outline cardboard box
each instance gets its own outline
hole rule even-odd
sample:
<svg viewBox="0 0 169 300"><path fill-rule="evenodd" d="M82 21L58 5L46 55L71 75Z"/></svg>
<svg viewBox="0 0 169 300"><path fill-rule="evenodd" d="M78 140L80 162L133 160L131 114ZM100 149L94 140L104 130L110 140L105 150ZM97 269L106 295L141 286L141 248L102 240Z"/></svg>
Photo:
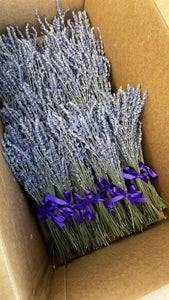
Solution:
<svg viewBox="0 0 169 300"><path fill-rule="evenodd" d="M9 300L24 300L28 299L37 300L80 300L135 300L169 283L169 221L160 222L150 226L146 231L113 243L112 245L75 260L66 266L57 267L54 271L48 261L48 258L42 237L39 233L35 219L31 209L25 200L23 192L15 180L8 166L1 155L0 160L0 262L1 269L0 276L0 299ZM128 83L134 86L141 82L142 89L148 91L148 98L146 102L142 118L143 122L143 147L146 162L155 169L160 178L155 183L158 191L165 200L169 202L169 186L168 182L169 168L169 133L168 128L169 116L169 37L167 7L167 0L146 0L142 1L134 0L127 1L111 0L60 0L61 8L86 9L93 26L101 28L106 55L110 59L112 67L112 85L115 90L122 84L124 89ZM51 17L56 14L56 5L54 0L48 2L44 0L38 1L1 1L0 22L0 29L2 33L8 24L24 26L25 22L34 25L34 11L37 7L41 15Z"/></svg>

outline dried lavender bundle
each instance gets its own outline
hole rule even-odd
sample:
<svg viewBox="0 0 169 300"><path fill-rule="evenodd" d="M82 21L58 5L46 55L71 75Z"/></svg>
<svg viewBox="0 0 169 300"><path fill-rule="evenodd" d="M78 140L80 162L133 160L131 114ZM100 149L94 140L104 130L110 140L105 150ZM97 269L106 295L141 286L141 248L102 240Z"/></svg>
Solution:
<svg viewBox="0 0 169 300"><path fill-rule="evenodd" d="M128 86L127 98L124 91L120 90L112 97L109 76L110 64L104 56L102 40L97 41L85 13L78 12L78 16L73 13L73 21L64 22L64 16L58 7L59 17L54 19L53 24L49 24L46 19L44 25L37 14L38 19L44 32L41 44L37 38L37 33L35 28L31 38L27 25L25 39L18 29L8 28L8 36L3 35L0 39L0 58L2 69L0 76L0 92L4 105L1 111L1 116L5 129L3 145L5 150L4 155L14 174L34 200L39 210L39 216L44 218L52 241L51 252L61 263L69 260L75 256L79 256L108 244L114 239L142 230L151 222L155 221L158 217L158 210L165 207L162 201L158 196L157 201L150 198L152 188L149 182L148 188L137 179L137 189L132 185L127 185L122 171L127 165L134 166L140 160L140 140L141 128L139 127L137 103L139 92ZM133 107L133 114L125 108L128 100ZM142 190L146 198L142 198Z"/></svg>
<svg viewBox="0 0 169 300"><path fill-rule="evenodd" d="M147 203L140 207L146 218L151 222L159 216L159 210L163 210L166 206L163 200L157 193L153 185L151 184L150 177L157 178L157 174L151 169L145 165L141 145L142 137L141 122L139 119L144 102L147 97L147 93L145 92L142 98L141 94L140 85L135 89L128 84L127 91L123 91L121 87L118 91L117 94L111 95L111 93L105 97L104 101L101 105L105 106L105 119L107 120L110 127L119 153L121 164L123 171L123 178L132 182L137 186L137 189L143 191L143 195L147 198Z"/></svg>
<svg viewBox="0 0 169 300"><path fill-rule="evenodd" d="M61 22L62 26L59 26L56 20L57 27L53 22L53 25L48 23L49 30L40 20L43 29L47 35L44 37L44 45L52 55L53 46L63 49L62 53L63 63L71 69L72 73L67 72L66 82L68 87L73 87L75 91L71 94L76 95L78 90L78 96L73 100L77 102L81 101L89 102L89 99L95 101L104 103L108 98L109 112L106 111L106 117L112 115L109 119L109 123L113 132L115 132L115 141L118 146L123 168L130 166L134 168L137 174L141 173L146 175L149 179L149 174L145 166L141 148L141 124L139 118L146 94L145 92L142 99L139 85L136 90L128 85L128 92L123 91L120 88L116 96L112 97L111 92L111 88L109 80L109 74L110 66L109 61L104 58L104 53L102 40L100 35L100 41L97 41L93 33L93 28L91 28L85 12L79 13L78 17L73 13L74 23L69 21L67 26L64 24L64 17ZM144 191L144 197L148 198L147 204L143 206L144 213L151 222L158 217L159 211L165 208L164 202L156 192L154 187L148 179L148 184L139 178L135 180L137 183L138 189ZM78 74L78 76L71 76L71 85L68 74ZM58 56L54 58L58 61ZM80 74L78 70L83 70ZM58 69L59 62L56 65ZM71 44L68 40L71 39ZM113 129L114 124L116 128ZM59 34L57 33L59 28ZM110 120L113 120L112 124ZM141 169L139 167L140 163Z"/></svg>
<svg viewBox="0 0 169 300"><path fill-rule="evenodd" d="M61 110L59 117L56 113L48 112L48 117L40 121L36 111L28 107L31 118L25 117L24 111L20 111L18 118L13 119L13 123L5 127L4 141L2 143L6 151L4 155L12 170L17 179L21 182L27 191L39 205L44 198L47 192L64 199L64 193L67 189L77 192L84 191L88 188L95 192L95 187L91 168L84 164L84 154L86 159L91 159L90 155L85 156L85 146L89 145L89 149L93 155L92 162L98 170L97 176L102 175L107 178L106 173L111 176L112 171L108 164L109 171L106 171L106 164L103 168L104 150L102 150L101 144L92 151L92 143L89 144L89 139L92 141L90 130L86 131L77 120L81 120L83 125L86 122L80 110L73 106L73 112L77 111L81 114L79 119L76 114L74 119L79 123L77 127L72 121L73 117L69 111L70 116L68 120L69 130L65 118L61 119ZM145 225L136 207L127 201L125 207L123 203L118 203L112 211L106 209L102 203L97 203L92 209L96 218L94 222L89 223L88 218L79 226L73 227L66 223L65 230L59 231L53 220L48 219L47 224L50 230L57 249L56 254L58 260L62 262L70 259L72 254L82 255L92 249L96 249L110 242L110 238L115 239L128 234L136 230L142 230ZM95 151L99 150L102 155L99 166L99 158L94 159ZM83 143L84 147L83 153L77 146L79 142ZM78 132L80 140L78 141L77 137L74 131ZM119 180L117 171L117 175L112 178ZM84 137L90 135L88 140ZM115 163L117 164L117 157L115 157ZM16 111L13 109L13 117ZM65 114L65 109L61 108ZM64 151L64 145L67 146ZM70 242L66 244L65 240ZM68 146L69 152L66 151ZM127 205L129 213L127 212ZM58 143L62 140L61 144Z"/></svg>
<svg viewBox="0 0 169 300"><path fill-rule="evenodd" d="M91 28L85 12L81 13L79 12L78 18L74 13L74 24L70 21L68 22L68 26L65 26L64 19L59 23L59 18L55 19L54 26L48 23L49 31L46 27L40 20L42 27L47 34L44 39L44 44L53 58L53 46L58 47L58 49L62 55L62 60L68 70L66 81L69 90L73 89L72 94L77 96L75 101L89 101L89 99L97 99L98 102L103 101L107 98L111 104L109 104L109 115L113 113L117 120L115 132L116 142L118 145L121 156L121 160L127 162L121 166L123 167L130 166L135 168L136 172L139 173L139 162L144 163L141 147L141 124L139 120L139 116L144 102L145 93L142 100L139 85L136 90L128 86L128 92L126 93L120 89L118 92L117 97L112 97L110 88L109 75L110 66L109 61L105 59L104 54L103 45L100 33L100 42L97 41L93 33L93 28ZM148 197L148 204L142 208L145 209L145 215L150 210L152 216L149 221L153 221L153 218L158 216L158 210L162 210L165 206L164 202L157 193L149 180L148 184L136 178L137 184L139 189L144 190L145 197ZM58 69L59 61L58 57L54 56L57 62L55 65ZM142 164L142 173L147 172ZM58 32L58 27L62 34L55 34L55 31ZM70 85L69 74L72 74L71 79L71 83ZM80 74L79 70L83 70Z"/></svg>

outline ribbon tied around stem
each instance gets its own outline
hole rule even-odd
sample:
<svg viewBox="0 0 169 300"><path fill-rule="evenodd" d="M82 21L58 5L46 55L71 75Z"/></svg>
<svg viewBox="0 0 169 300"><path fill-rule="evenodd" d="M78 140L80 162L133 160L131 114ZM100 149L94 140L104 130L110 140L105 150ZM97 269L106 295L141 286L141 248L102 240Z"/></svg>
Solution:
<svg viewBox="0 0 169 300"><path fill-rule="evenodd" d="M130 180L134 179L139 178L145 182L148 183L148 176L152 177L153 178L157 178L158 176L156 172L152 169L144 164L145 163L139 162L138 165L139 165L140 173L137 172L134 168L130 166L125 168L125 174L123 171L123 175L122 173L124 179Z"/></svg>
<svg viewBox="0 0 169 300"><path fill-rule="evenodd" d="M138 163L140 171L142 174L146 174L148 177L148 175L153 178L154 178L154 179L158 177L158 175L154 170L147 166L143 163L141 162Z"/></svg>
<svg viewBox="0 0 169 300"><path fill-rule="evenodd" d="M127 172L122 174L124 179L132 180L133 179L139 178L145 182L148 183L148 179L144 174L140 173L139 173L132 167L126 167L125 170Z"/></svg>
<svg viewBox="0 0 169 300"><path fill-rule="evenodd" d="M54 213L54 211L56 208L56 204L63 205L67 204L66 203L64 200L60 199L49 194L47 194L44 201L41 201L41 206L39 207L38 216L41 218L45 219L46 221L50 216L52 220L61 228L66 225L64 223L66 219L65 217L59 214Z"/></svg>
<svg viewBox="0 0 169 300"><path fill-rule="evenodd" d="M115 206L115 202L122 200L125 198L129 199L134 206L138 202L147 202L146 198L142 198L142 191L137 191L134 185L127 185L127 189L125 192L122 188L116 187L113 183L109 184L104 178L99 178L100 187L96 184L96 193L90 190L85 190L85 197L77 193L73 193L73 201L71 194L69 190L64 193L64 200L54 196L47 193L44 201L41 201L41 206L39 207L38 216L46 220L51 217L52 220L61 228L65 225L65 221L68 220L71 225L74 226L72 216L79 226L83 221L87 217L90 222L96 218L95 214L90 206L91 204L95 204L99 201L103 203L107 207L111 209ZM145 169L145 167L141 165L141 167Z"/></svg>
<svg viewBox="0 0 169 300"><path fill-rule="evenodd" d="M99 181L103 191L107 193L109 193L110 196L114 196L113 189L114 185L112 181L109 185L108 181L102 178L99 178L98 181Z"/></svg>
<svg viewBox="0 0 169 300"><path fill-rule="evenodd" d="M75 193L73 194L75 198L76 199L81 200L80 204L78 201L72 206L76 209L78 209L83 220L85 219L86 215L87 215L89 222L92 220L94 220L96 218L94 213L90 206L91 203L92 205L94 198L93 200L93 195L92 195L90 190L86 190L85 193L86 199L81 195L77 193Z"/></svg>
<svg viewBox="0 0 169 300"><path fill-rule="evenodd" d="M82 221L78 214L72 206L71 201L71 195L70 191L66 191L64 194L64 200L61 199L51 195L47 193L47 194L44 201L41 201L41 205L42 205L39 209L38 216L47 220L50 216L54 222L61 228L65 226L65 222L67 218L72 226L73 224L71 216L72 218L73 216L78 225L79 225L83 222ZM55 210L57 210L62 214L55 213Z"/></svg>
<svg viewBox="0 0 169 300"><path fill-rule="evenodd" d="M125 191L122 189L117 187L113 187L112 191L114 194L112 198L110 200L106 201L105 205L111 208L114 207L114 203L118 201L123 200L125 198L129 199L133 205L136 205L136 202L147 202L146 199L147 198L142 198L142 193L141 191L137 191L134 185L130 185L126 191Z"/></svg>

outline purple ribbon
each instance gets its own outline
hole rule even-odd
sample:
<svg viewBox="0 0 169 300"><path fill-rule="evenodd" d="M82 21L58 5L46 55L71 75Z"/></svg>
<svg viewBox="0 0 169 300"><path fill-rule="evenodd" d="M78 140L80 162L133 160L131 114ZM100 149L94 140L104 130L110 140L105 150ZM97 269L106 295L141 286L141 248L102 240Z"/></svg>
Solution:
<svg viewBox="0 0 169 300"><path fill-rule="evenodd" d="M81 218L79 216L75 210L76 209L73 209L71 202L71 195L70 191L66 191L64 194L64 200L61 199L56 197L49 194L46 195L45 200L41 202L41 206L42 205L39 209L38 216L41 218L48 219L50 216L54 222L60 227L62 228L65 224L65 222L67 218L72 225L73 225L73 223L71 217L74 217L75 221L80 225L82 222ZM61 216L60 214L53 212L57 209L60 213L64 216Z"/></svg>
<svg viewBox="0 0 169 300"><path fill-rule="evenodd" d="M114 206L115 208L114 203L122 199L118 197L116 197L116 195L113 190L114 186L114 184L112 183L110 184L107 182L108 181L102 178L99 178L99 181L101 185L102 189L103 190L99 192L102 193L103 193L104 197L104 204L105 206L110 208L111 210ZM112 198L108 200L107 197L106 193L110 193L109 194Z"/></svg>
<svg viewBox="0 0 169 300"><path fill-rule="evenodd" d="M76 199L83 201L80 203L77 202L77 203L73 205L74 208L79 210L83 220L85 219L86 215L87 215L89 222L92 220L94 220L96 218L94 213L90 207L89 205L92 203L93 203L93 196L89 194L88 193L88 189L85 193L87 200L81 195L77 193L74 193L75 200Z"/></svg>
<svg viewBox="0 0 169 300"><path fill-rule="evenodd" d="M98 179L101 184L101 186L104 192L111 194L110 195L110 196L114 196L113 190L112 190L114 186L113 181L110 185L105 179L102 178L100 178Z"/></svg>
<svg viewBox="0 0 169 300"><path fill-rule="evenodd" d="M86 214L87 214L89 221L94 220L96 218L93 211L92 210L89 205L93 203L94 204L96 204L98 200L99 201L105 202L106 193L102 191L99 190L99 187L98 190L98 194L96 194L92 191L91 190L87 190L85 191L85 195L87 199L87 200L82 196L80 194L74 193L75 200L76 199L78 199L82 201L83 202L79 204L75 204L74 207L77 207L75 208L79 209L83 219L85 219Z"/></svg>
<svg viewBox="0 0 169 300"><path fill-rule="evenodd" d="M115 208L114 203L121 200L125 198L125 197L131 200L132 204L135 205L136 203L134 202L147 202L146 199L147 198L142 198L142 192L140 191L136 191L136 189L134 185L128 185L127 187L127 191L124 191L123 189L116 187L115 187L113 183L109 184L105 179L101 178L99 178L99 182L101 183L101 187L104 189L102 190L108 192L112 199L105 201L106 200L104 196L104 205L112 209L114 206Z"/></svg>
<svg viewBox="0 0 169 300"><path fill-rule="evenodd" d="M128 187L128 190L124 191L123 189L116 187L113 188L113 190L114 196L104 204L107 204L105 205L110 207L110 204L113 208L115 206L112 204L123 199L126 197L127 198L131 201L133 205L137 204L134 202L147 202L146 199L147 198L142 198L142 192L140 191L136 191L136 189L134 185L130 185L132 186Z"/></svg>
<svg viewBox="0 0 169 300"><path fill-rule="evenodd" d="M148 177L148 175L153 178L157 178L158 176L156 172L152 169L144 164L145 163L139 162L139 164L138 162L140 171L142 174L146 174Z"/></svg>
<svg viewBox="0 0 169 300"><path fill-rule="evenodd" d="M50 217L51 217L54 222L61 228L66 225L64 223L66 219L64 216L62 216L59 214L54 213L54 211L56 208L56 204L58 201L61 205L67 202L64 201L64 200L57 198L49 194L47 194L44 201L41 201L41 207L39 207L38 215L40 218L47 219Z"/></svg>
<svg viewBox="0 0 169 300"><path fill-rule="evenodd" d="M134 206L138 202L147 202L146 198L142 198L142 191L137 191L134 185L130 185L127 181L127 189L125 192L122 188L115 187L113 183L109 184L105 179L99 178L100 187L96 184L96 188L97 194L90 190L85 190L85 198L81 195L77 193L73 193L74 199L72 202L71 194L69 190L64 193L64 200L51 195L47 194L44 201L41 201L41 207L39 207L38 216L41 218L46 219L50 218L61 228L65 226L65 222L67 219L72 226L74 225L72 220L72 216L78 224L79 226L87 216L89 223L96 218L94 213L90 206L91 204L95 204L99 201L103 202L103 204L111 209L114 207L114 203L118 201L123 200L125 197L129 199ZM146 176L143 173L151 173L152 175L157 177L157 174L151 169L147 167L142 163L139 163L140 171L143 172L138 174L135 169L131 167L127 167L128 174L123 173L125 179L130 179L139 178L148 180ZM111 198L112 199L108 199L108 193ZM79 213L78 215L77 210Z"/></svg>
<svg viewBox="0 0 169 300"><path fill-rule="evenodd" d="M129 200L130 199L133 205L136 205L135 201L136 202L140 202L145 203L147 202L146 198L142 198L142 191L137 191L135 186L134 185L130 185L128 188L126 196Z"/></svg>
<svg viewBox="0 0 169 300"><path fill-rule="evenodd" d="M124 179L132 180L133 179L139 178L145 182L148 183L148 178L142 173L137 173L137 171L132 167L126 167L125 170L127 172L122 174Z"/></svg>
<svg viewBox="0 0 169 300"><path fill-rule="evenodd" d="M140 173L138 173L133 167L129 167L131 166L125 168L126 173L124 173L122 174L124 179L130 180L134 179L139 178L145 182L148 183L148 176L151 176L153 178L157 178L158 176L156 172L152 169L145 165L144 163L140 162L137 164L139 165Z"/></svg>
<svg viewBox="0 0 169 300"><path fill-rule="evenodd" d="M72 202L71 201L71 195L70 191L66 191L64 194L64 199L66 200L67 204L68 207L64 208L61 209L61 212L64 216L64 213L66 213L65 217L66 215L69 217L67 217L69 220L70 222L70 218L67 214L70 214L70 216L74 217L75 220L78 224L79 226L82 222L82 221L77 212L76 212Z"/></svg>

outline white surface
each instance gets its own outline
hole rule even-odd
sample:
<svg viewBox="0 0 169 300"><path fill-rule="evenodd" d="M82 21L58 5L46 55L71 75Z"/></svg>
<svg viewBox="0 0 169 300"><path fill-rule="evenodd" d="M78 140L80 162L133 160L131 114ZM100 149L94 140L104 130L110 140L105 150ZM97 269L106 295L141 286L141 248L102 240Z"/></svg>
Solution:
<svg viewBox="0 0 169 300"><path fill-rule="evenodd" d="M165 286L143 297L138 299L139 300L169 300L169 284Z"/></svg>
<svg viewBox="0 0 169 300"><path fill-rule="evenodd" d="M168 27L169 25L169 0L154 0L154 1L160 12L163 18L167 25Z"/></svg>

